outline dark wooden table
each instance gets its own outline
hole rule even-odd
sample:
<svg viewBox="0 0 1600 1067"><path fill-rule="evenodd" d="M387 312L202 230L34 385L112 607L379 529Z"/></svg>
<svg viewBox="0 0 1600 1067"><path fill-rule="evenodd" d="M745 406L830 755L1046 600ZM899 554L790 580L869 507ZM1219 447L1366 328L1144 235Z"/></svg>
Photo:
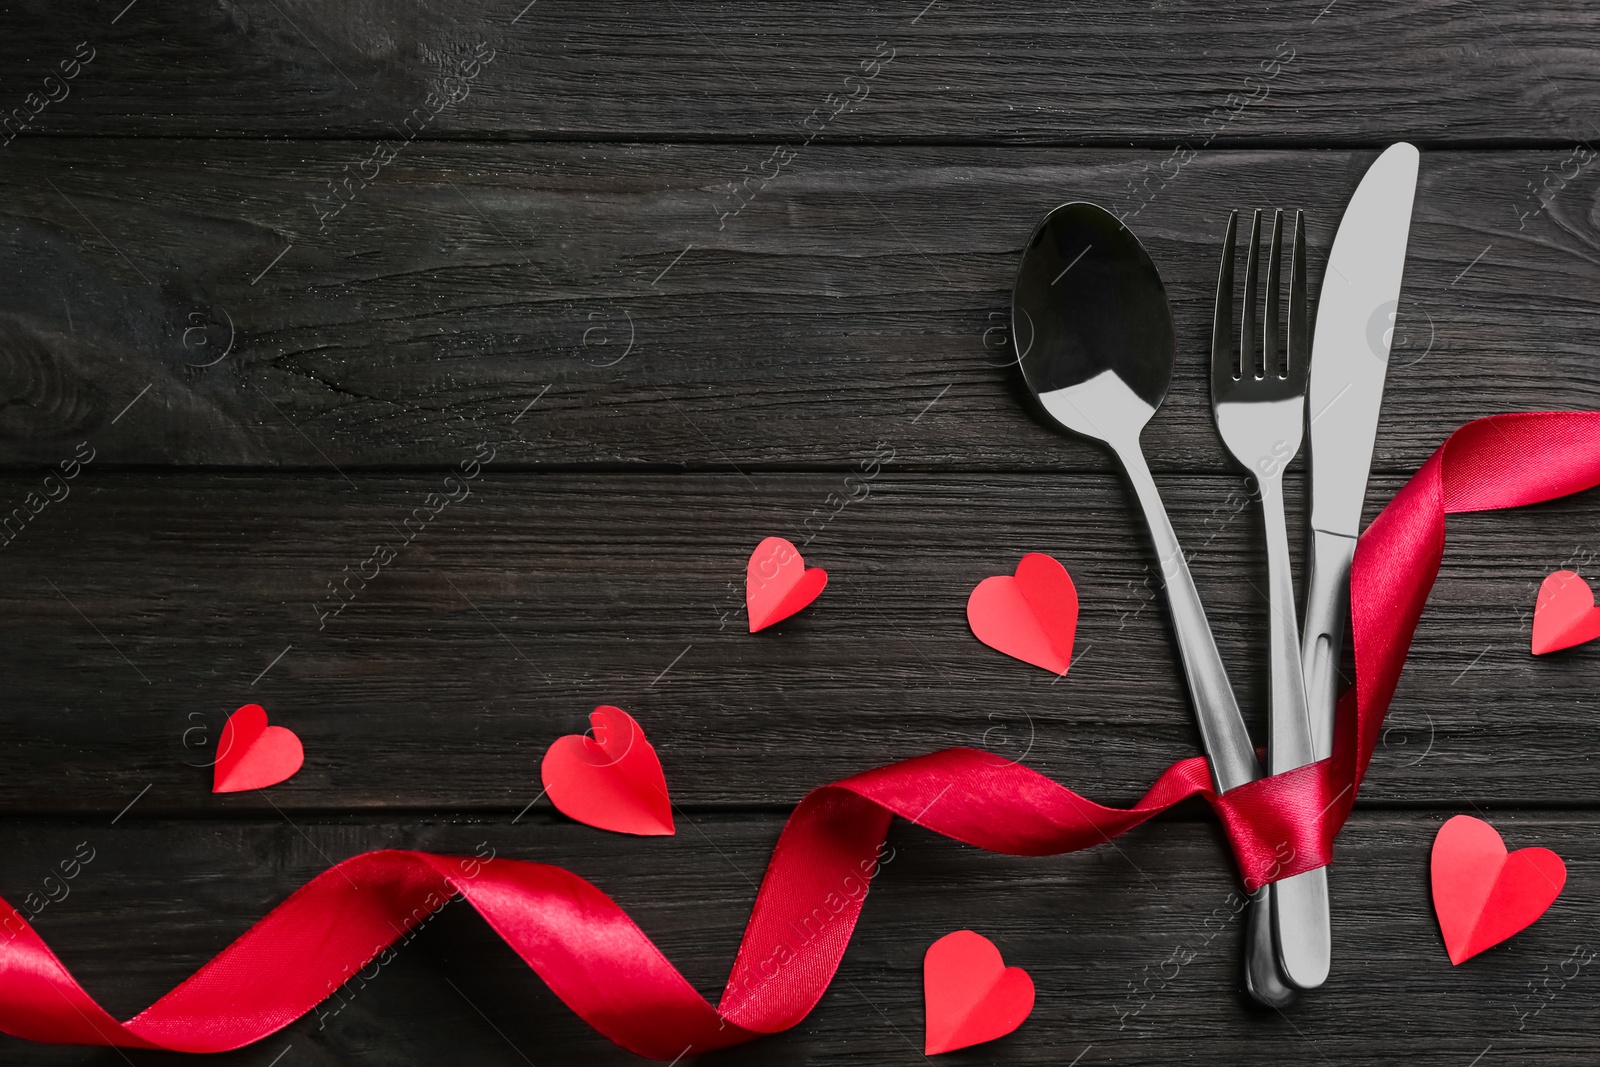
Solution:
<svg viewBox="0 0 1600 1067"><path fill-rule="evenodd" d="M1600 134L1600 10L1577 0L1126 4L716 4L165 2L31 3L0 14L0 106L11 112L0 169L0 454L4 526L0 895L19 904L83 841L95 857L35 924L90 991L123 1017L145 1007L329 862L377 847L475 850L566 865L616 897L704 992L717 996L784 814L813 785L954 743L991 747L1109 802L1125 803L1198 740L1131 500L1103 452L1045 430L1025 413L1006 335L1009 286L1029 228L1057 202L1087 198L1126 215L1165 273L1181 339L1174 389L1145 439L1252 724L1263 723L1265 610L1258 529L1211 428L1205 372L1215 259L1229 209L1304 208L1317 284L1342 206L1379 148L1405 138L1424 152L1402 305L1368 507L1374 513L1450 431L1471 417L1600 401L1600 183L1587 140ZM1561 964L1600 941L1599 647L1534 660L1527 652L1535 588L1550 570L1594 571L1600 494L1520 511L1459 517L1372 772L1332 869L1336 964L1327 988L1283 1013L1253 1009L1239 993L1239 924L1205 925L1237 885L1221 833L1198 804L1089 852L1044 860L990 856L901 824L836 982L800 1027L705 1062L875 1064L921 1061L923 950L953 928L978 929L1035 978L1038 1006L1018 1033L949 1063L1593 1064L1600 973ZM466 907L455 904L342 1007L217 1062L259 1064L638 1063L573 1017ZM1537 926L1458 969L1449 966L1431 909L1426 858L1440 821L1462 811L1490 817L1512 844L1554 847L1571 869L1567 891ZM676 837L634 840L578 826L538 799L541 753L605 701L630 708L659 749L679 812ZM1078 664L1061 684L976 643L963 620L967 592L1032 549L1064 560L1083 597ZM255 701L305 739L305 769L270 791L213 796L206 764L227 713ZM771 632L745 633L743 564L761 536L806 537L805 556L834 577L817 605ZM332 592L480 447L493 462L335 616ZM0 1042L6 1064L185 1064L181 1057ZM866 497L836 510L846 473L889 453ZM1133 995L1180 949L1195 956L1150 1002ZM1292 523L1305 517L1299 464L1291 473ZM74 457L89 458L69 483L45 478Z"/></svg>

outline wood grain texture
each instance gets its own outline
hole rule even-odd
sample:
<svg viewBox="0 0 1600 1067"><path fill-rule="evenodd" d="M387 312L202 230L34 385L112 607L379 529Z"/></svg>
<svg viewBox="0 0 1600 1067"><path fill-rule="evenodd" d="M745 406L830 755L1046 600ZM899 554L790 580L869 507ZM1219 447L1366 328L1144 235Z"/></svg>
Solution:
<svg viewBox="0 0 1600 1067"><path fill-rule="evenodd" d="M717 994L784 813L815 784L950 744L987 746L1109 802L1125 802L1197 742L1142 531L1107 456L1044 428L1026 411L1009 332L1009 290L1024 240L1048 208L1084 198L1123 214L1164 272L1180 340L1173 387L1144 438L1250 721L1264 721L1264 588L1256 518L1212 431L1206 375L1218 244L1230 209L1304 208L1314 295L1343 205L1378 149L1405 138L1425 150L1368 516L1465 420L1501 411L1600 407L1593 324L1600 274L1598 10L1577 0L1127 4L563 3L26 3L0 12L0 840L0 896L21 901L82 840L98 855L38 926L92 991L125 1016L148 1004L330 861L378 846L474 850L565 864L616 896L703 992ZM950 1063L1592 1063L1593 967L1563 981L1562 961L1596 942L1596 644L1534 659L1528 621L1540 579L1561 567L1595 578L1600 498L1591 494L1530 509L1451 518L1446 559L1333 873L1336 961L1329 986L1284 1014L1253 1011L1238 992L1238 921L1206 926L1237 886L1215 821L1195 804L1101 849L1040 861L984 855L903 826L838 981L796 1030L705 1063L922 1063L920 955L942 933L976 928L1035 977L1039 1007L1019 1033ZM216 1061L227 1064L635 1063L577 1021L466 909L453 905L338 1014ZM1486 814L1514 846L1548 845L1569 862L1567 893L1533 929L1459 968L1449 967L1427 899L1426 849L1444 817ZM676 838L629 840L571 824L538 797L538 758L601 701L624 704L650 731L679 809ZM1062 682L981 646L964 625L967 592L1033 549L1062 559L1083 596L1076 664ZM268 794L211 795L208 762L227 712L255 700L306 741L306 769ZM767 534L790 535L833 579L818 603L770 631L749 636L740 610L745 558ZM5 1064L175 1064L191 1058L0 1041ZM1198 953L1137 1015L1138 997L1182 948ZM1290 473L1290 523L1303 526L1303 455ZM469 485L444 479L492 451Z"/></svg>
<svg viewBox="0 0 1600 1067"><path fill-rule="evenodd" d="M994 748L1107 801L1131 802L1165 765L1199 748L1143 531L1117 478L1096 475L906 476L884 471L828 522L839 475L503 475L492 464L424 526L412 510L443 484L437 475L365 476L355 485L323 475L81 475L72 496L51 505L6 548L1 608L14 623L0 654L1 744L28 763L29 775L0 777L0 806L11 812L84 810L113 814L150 783L141 807L169 813L398 808L518 811L539 793L537 762L555 736L584 730L594 705L620 703L646 725L679 805L792 805L807 789L881 763L956 744ZM1452 518L1446 565L1410 657L1365 799L1389 803L1600 804L1592 766L1597 645L1536 659L1527 651L1537 583L1563 565L1591 572L1600 499L1588 494L1532 509ZM1259 516L1234 479L1168 478L1163 487L1244 706L1264 742L1266 605ZM971 588L1033 550L1051 551L1071 569L1083 604L1073 669L1064 681L984 647L969 634L963 609ZM226 714L255 701L305 741L306 768L270 795L209 796L211 750ZM808 517L817 536L803 551L832 581L817 603L771 631L749 635L742 608L745 560L762 537L775 532L802 542ZM386 567L370 563L380 543L396 551ZM1373 487L1374 507L1398 486L1386 479ZM5 479L12 498L31 483Z"/></svg>
<svg viewBox="0 0 1600 1067"><path fill-rule="evenodd" d="M1442 947L1427 888L1427 848L1452 807L1415 813L1358 813L1345 833L1331 879L1337 964L1326 988L1283 1014L1250 1008L1238 990L1241 922L1231 917L1236 886L1214 823L1165 818L1101 848L1062 857L1018 858L981 853L898 822L838 978L812 1014L794 1030L701 1060L719 1064L922 1064L921 957L929 943L954 929L973 928L994 940L1009 963L1029 970L1038 992L1034 1014L1013 1036L950 1058L953 1063L1065 1064L1091 1046L1082 1063L1133 1065L1196 1062L1468 1063L1487 1046L1517 1062L1587 1065L1600 986L1592 961L1572 978L1574 948L1595 951L1600 829L1593 817L1492 815L1512 847L1541 844L1562 854L1571 873L1565 892L1545 917L1518 937L1454 969ZM522 822L320 819L172 823L129 816L113 828L103 820L6 824L7 866L0 893L15 901L82 842L97 850L64 899L43 908L37 927L87 989L122 1018L148 1005L327 863L373 848L401 846L470 856L484 843L502 856L566 865L613 896L706 996L720 995L781 817L698 815L674 837L640 842L537 814ZM327 1007L255 1047L206 1061L267 1067L280 1054L295 1064L640 1063L581 1024L463 903L449 907L366 983L353 982ZM116 1053L31 1046L0 1037L8 1064L123 1063ZM132 1053L134 1064L194 1062L192 1057Z"/></svg>
<svg viewBox="0 0 1600 1067"><path fill-rule="evenodd" d="M884 42L896 53L859 109L828 137L1172 145L1181 141L1334 143L1570 141L1595 137L1597 14L1579 0L1521 6L1509 0L1417 0L1381 6L1311 0L1267 7L1220 2L1040 4L848 3L742 7L703 0L597 5L559 2L317 4L304 0L136 5L32 2L9 8L0 97L14 108L84 39L99 52L64 100L41 111L30 128L36 133L274 136L340 133L385 136L430 94L448 91L446 80L481 42L496 50L468 97L429 130L437 136L771 139L786 137ZM1256 101L1232 118L1233 95ZM1269 61L1294 56L1273 78Z"/></svg>
<svg viewBox="0 0 1600 1067"><path fill-rule="evenodd" d="M1157 470L1224 470L1209 412L1209 332L1219 245L1228 210L1277 205L1307 210L1315 286L1343 206L1374 152L1209 152L1133 200L1128 182L1161 173L1162 153L1099 150L814 148L719 231L719 187L756 159L747 148L584 145L411 147L318 234L311 196L373 149L370 143L184 142L168 160L129 140L18 143L0 180L0 462L51 465L90 439L104 466L448 467L484 437L503 442L509 465L701 468L845 467L876 440L892 441L902 468L1110 470L1100 449L1056 437L1028 414L1006 339L1010 288L1024 240L1046 210L1065 199L1094 199L1126 213L1164 271L1178 328L1179 362L1167 403L1145 436ZM1600 384L1589 341L1600 268L1594 224L1600 167L1560 178L1564 153L1426 153L1375 468L1409 473L1461 422L1498 411L1600 405ZM1547 209L1527 192L1557 174Z"/></svg>

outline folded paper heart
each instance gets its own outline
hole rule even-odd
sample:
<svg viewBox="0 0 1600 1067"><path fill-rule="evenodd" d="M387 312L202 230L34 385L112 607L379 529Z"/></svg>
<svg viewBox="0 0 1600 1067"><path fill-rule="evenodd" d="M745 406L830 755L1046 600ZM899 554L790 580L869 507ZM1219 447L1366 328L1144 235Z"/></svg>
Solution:
<svg viewBox="0 0 1600 1067"><path fill-rule="evenodd" d="M1532 632L1532 654L1540 655L1586 643L1600 636L1600 608L1596 607L1592 590L1579 574L1564 570L1550 574L1544 580L1537 595Z"/></svg>
<svg viewBox="0 0 1600 1067"><path fill-rule="evenodd" d="M236 709L224 726L218 744L218 754L214 766L213 793L225 793L264 788L280 783L295 774L303 765L304 756L302 743L295 733L284 727L268 725L268 716L260 705L249 704Z"/></svg>
<svg viewBox="0 0 1600 1067"><path fill-rule="evenodd" d="M967 607L969 626L980 641L1000 652L1063 676L1070 667L1079 607L1075 587L1064 566L1048 555L1030 552L1021 559L1013 576L995 576L984 579L970 594Z"/></svg>
<svg viewBox="0 0 1600 1067"><path fill-rule="evenodd" d="M989 939L967 929L943 936L928 949L923 962L926 1012L925 1055L932 1055L960 1049L999 1038L1016 1030L1031 1012L1036 997L1032 979L1021 967L1006 967L999 951Z"/></svg>
<svg viewBox="0 0 1600 1067"><path fill-rule="evenodd" d="M1500 834L1488 823L1470 816L1458 815L1447 821L1436 836L1432 852L1431 875L1434 904L1451 962L1457 965L1520 932L1542 916L1558 897L1566 881L1566 865L1556 853L1544 848L1525 848L1508 854Z"/></svg>
<svg viewBox="0 0 1600 1067"><path fill-rule="evenodd" d="M793 615L815 600L827 584L827 573L819 568L807 568L799 552L791 542L781 537L767 537L756 547L747 564L746 602L749 632L754 633Z"/></svg>
<svg viewBox="0 0 1600 1067"><path fill-rule="evenodd" d="M596 828L643 836L670 836L675 832L670 800L659 758L639 725L626 711L614 706L598 706L590 715L591 735L568 735L558 738L547 751L541 764L541 776L546 793L556 808L569 817Z"/></svg>

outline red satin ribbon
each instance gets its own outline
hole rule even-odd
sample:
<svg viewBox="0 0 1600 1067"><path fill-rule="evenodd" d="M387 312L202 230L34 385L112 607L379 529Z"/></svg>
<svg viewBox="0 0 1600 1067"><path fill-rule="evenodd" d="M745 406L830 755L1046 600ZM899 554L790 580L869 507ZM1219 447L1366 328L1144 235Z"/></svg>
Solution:
<svg viewBox="0 0 1600 1067"><path fill-rule="evenodd" d="M808 793L792 814L774 850L721 1003L713 1009L615 903L595 886L562 868L511 860L481 861L406 851L378 851L352 857L314 878L173 991L125 1024L111 1017L82 989L14 907L0 905L0 1030L30 1040L202 1052L224 1051L257 1041L305 1014L452 896L460 893L578 1016L624 1048L662 1061L723 1047L795 1025L810 1011L832 979L857 920L893 814L982 849L1018 855L1059 854L1100 844L1189 797L1204 796L1220 815L1248 888L1326 864L1355 797L1443 552L1445 514L1522 506L1600 485L1600 413L1538 413L1478 419L1451 436L1385 509L1357 543L1351 591L1357 684L1341 703L1332 758L1215 796L1205 760L1193 757L1170 766L1134 808L1101 806L1023 767L978 750L951 749L866 772Z"/></svg>

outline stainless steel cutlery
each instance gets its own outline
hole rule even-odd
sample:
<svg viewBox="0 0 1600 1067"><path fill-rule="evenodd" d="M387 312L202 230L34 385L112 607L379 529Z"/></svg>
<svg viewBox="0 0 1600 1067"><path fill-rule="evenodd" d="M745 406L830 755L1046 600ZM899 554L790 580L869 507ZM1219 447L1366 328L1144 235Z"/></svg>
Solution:
<svg viewBox="0 0 1600 1067"><path fill-rule="evenodd" d="M1139 241L1115 217L1093 204L1069 203L1051 212L1036 230L1025 251L1013 292L1014 331L1023 330L1032 341L1019 361L1028 387L1050 419L1061 427L1107 444L1120 460L1137 497L1160 560L1179 651L1218 788L1222 791L1261 777L1261 769L1237 705L1196 588L1139 444L1140 433L1165 396L1175 360L1175 336L1166 295L1157 271Z"/></svg>
<svg viewBox="0 0 1600 1067"><path fill-rule="evenodd" d="M1070 203L1053 210L1035 230L1026 247L1013 290L1013 334L1026 384L1046 415L1060 427L1107 444L1121 462L1139 502L1160 561L1170 615L1201 734L1217 790L1223 792L1263 775L1183 553L1142 453L1139 435L1165 397L1177 353L1170 309L1157 269L1135 236L1107 211L1088 203ZM1294 993L1278 977L1264 889L1256 894L1246 933L1246 976L1253 997L1271 1004L1289 1003Z"/></svg>
<svg viewBox="0 0 1600 1067"><path fill-rule="evenodd" d="M1233 346L1235 215L1230 217L1219 276L1213 336L1212 390L1216 426L1230 452L1257 479L1266 529L1271 696L1268 772L1279 773L1331 756L1339 660L1348 608L1349 575L1375 437L1418 170L1417 149L1398 143L1384 152L1364 176L1340 224L1322 284L1314 336L1309 346L1304 221L1295 215L1285 346L1278 343L1284 216L1274 213L1262 315L1255 313L1260 277L1261 213L1253 215L1236 356ZM1157 270L1137 238L1112 215L1091 203L1068 203L1047 214L1028 240L1013 290L1013 340L1028 389L1050 423L1106 444L1118 457L1138 500L1158 555L1180 657L1216 787L1221 793L1262 776L1258 761L1185 558L1142 453L1140 434L1165 397L1177 352L1170 308ZM1280 1007L1327 978L1331 957L1326 867L1275 882L1255 894L1245 938L1246 987L1258 1001ZM1297 625L1283 498L1283 473L1310 428L1311 549L1304 629Z"/></svg>
<svg viewBox="0 0 1600 1067"><path fill-rule="evenodd" d="M1348 614L1349 578L1382 399L1419 166L1419 152L1407 143L1390 146L1368 169L1351 200L1336 235L1321 288L1313 344L1308 408L1311 482L1311 542L1302 651L1315 757L1320 760L1332 754L1334 715L1343 634Z"/></svg>
<svg viewBox="0 0 1600 1067"><path fill-rule="evenodd" d="M1256 308L1262 215L1255 211L1249 240L1237 353L1233 346L1234 260L1237 214L1230 214L1220 266L1213 327L1212 376L1213 411L1218 431L1232 455L1254 478L1264 517L1268 568L1270 698L1268 772L1275 774L1314 762L1303 674L1283 497L1283 472L1300 448L1303 436L1308 345L1304 219L1297 212L1290 274L1286 358L1281 360L1278 342L1283 225L1282 211L1274 213L1265 291L1265 311L1258 324ZM1315 869L1274 882L1270 887L1271 926L1277 962L1285 981L1298 989L1313 989L1323 984L1329 971L1331 941L1326 869Z"/></svg>

